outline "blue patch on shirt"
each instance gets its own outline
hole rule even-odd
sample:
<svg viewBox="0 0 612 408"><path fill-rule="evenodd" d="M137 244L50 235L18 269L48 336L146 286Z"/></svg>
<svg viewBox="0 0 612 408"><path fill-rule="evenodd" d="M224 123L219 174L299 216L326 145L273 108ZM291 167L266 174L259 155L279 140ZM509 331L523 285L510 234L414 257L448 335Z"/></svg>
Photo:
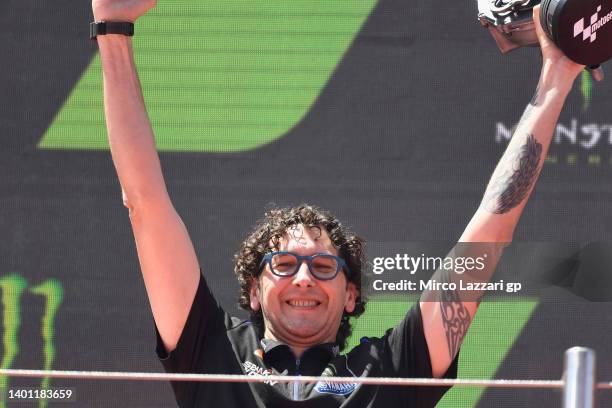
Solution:
<svg viewBox="0 0 612 408"><path fill-rule="evenodd" d="M353 392L358 385L355 383L337 383L324 381L320 381L315 385L314 390L320 393L324 394L347 395Z"/></svg>

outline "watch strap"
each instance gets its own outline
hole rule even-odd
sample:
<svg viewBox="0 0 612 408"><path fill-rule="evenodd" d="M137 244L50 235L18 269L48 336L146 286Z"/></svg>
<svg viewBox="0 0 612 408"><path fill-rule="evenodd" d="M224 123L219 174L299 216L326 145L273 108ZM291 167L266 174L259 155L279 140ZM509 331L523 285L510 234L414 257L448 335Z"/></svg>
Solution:
<svg viewBox="0 0 612 408"><path fill-rule="evenodd" d="M92 22L90 25L90 39L96 39L97 35L116 34L121 34L127 36L134 36L134 24L130 22L112 22L100 21L98 22Z"/></svg>

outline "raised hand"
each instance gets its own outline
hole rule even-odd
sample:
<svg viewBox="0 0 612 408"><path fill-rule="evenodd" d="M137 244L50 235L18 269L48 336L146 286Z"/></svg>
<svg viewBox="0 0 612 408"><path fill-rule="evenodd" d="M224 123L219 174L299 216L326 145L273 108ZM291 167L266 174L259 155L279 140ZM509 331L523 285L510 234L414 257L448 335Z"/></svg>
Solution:
<svg viewBox="0 0 612 408"><path fill-rule="evenodd" d="M121 21L134 22L141 16L156 5L157 0L92 0L92 8L95 21Z"/></svg>
<svg viewBox="0 0 612 408"><path fill-rule="evenodd" d="M544 61L544 66L562 75L567 76L573 80L584 68L584 66L576 63L567 57L554 43L543 30L540 21L540 5L533 8L533 18Z"/></svg>

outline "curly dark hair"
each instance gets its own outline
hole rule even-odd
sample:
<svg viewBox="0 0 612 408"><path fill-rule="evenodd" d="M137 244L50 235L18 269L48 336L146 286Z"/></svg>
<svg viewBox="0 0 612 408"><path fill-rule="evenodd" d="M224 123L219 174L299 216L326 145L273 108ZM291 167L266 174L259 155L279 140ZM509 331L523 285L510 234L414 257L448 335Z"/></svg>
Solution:
<svg viewBox="0 0 612 408"><path fill-rule="evenodd" d="M239 251L234 257L235 265L234 270L240 285L240 294L239 305L251 314L251 320L257 329L259 335L263 336L264 323L261 309L256 312L250 308L250 296L252 283L260 274L260 264L265 254L279 247L279 242L290 226L301 224L307 227L318 227L325 230L338 251L339 256L346 261L349 271L348 281L354 283L357 289L357 297L354 311L350 313L344 311L336 339L341 351L346 346L346 342L352 331L350 318L360 316L365 310L366 299L361 295L362 266L366 264L364 251L365 241L360 237L355 235L340 223L338 219L329 213L314 206L306 204L291 208L277 208L267 211L264 219L260 221L253 231L242 243Z"/></svg>

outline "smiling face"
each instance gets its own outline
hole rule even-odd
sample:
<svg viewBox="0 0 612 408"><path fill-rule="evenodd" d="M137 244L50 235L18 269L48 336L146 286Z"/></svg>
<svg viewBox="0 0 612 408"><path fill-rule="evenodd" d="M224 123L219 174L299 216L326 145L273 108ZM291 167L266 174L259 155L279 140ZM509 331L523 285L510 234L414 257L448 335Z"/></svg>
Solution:
<svg viewBox="0 0 612 408"><path fill-rule="evenodd" d="M347 280L346 276L342 271L334 279L325 281L317 280L310 272L307 265L304 261L295 275L288 277L280 277L273 274L267 264L251 288L251 308L255 311L262 309L265 326L265 337L283 342L291 346L298 355L305 349L317 344L335 341L343 312L351 313L354 309L357 292L355 285ZM277 250L294 252L299 255L306 256L317 253L338 254L326 231L318 227L305 228L302 224L291 227L280 240Z"/></svg>

